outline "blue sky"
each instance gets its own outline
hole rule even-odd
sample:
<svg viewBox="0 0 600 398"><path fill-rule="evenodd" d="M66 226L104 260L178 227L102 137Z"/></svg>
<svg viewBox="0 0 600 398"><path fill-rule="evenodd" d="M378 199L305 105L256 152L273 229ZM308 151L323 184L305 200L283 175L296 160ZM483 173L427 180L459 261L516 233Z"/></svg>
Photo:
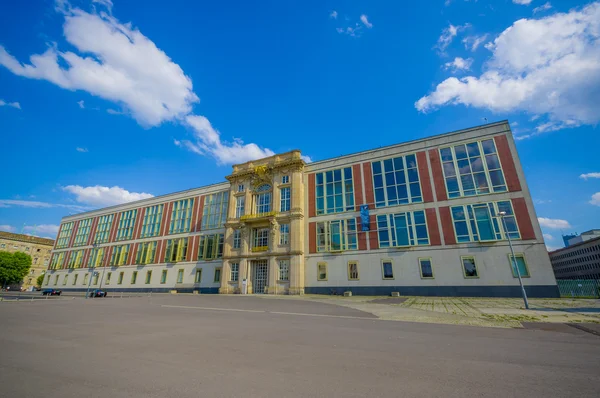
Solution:
<svg viewBox="0 0 600 398"><path fill-rule="evenodd" d="M3 2L0 6L0 123L3 175L0 191L0 229L53 237L62 217L71 213L223 181L233 163L298 148L313 161L451 131L507 118L511 122L531 192L550 248L560 246L560 232L577 232L600 227L600 169L598 125L600 110L600 2L520 0L436 0L416 2L318 1L219 2L86 0L74 1L33 0L26 2Z"/></svg>

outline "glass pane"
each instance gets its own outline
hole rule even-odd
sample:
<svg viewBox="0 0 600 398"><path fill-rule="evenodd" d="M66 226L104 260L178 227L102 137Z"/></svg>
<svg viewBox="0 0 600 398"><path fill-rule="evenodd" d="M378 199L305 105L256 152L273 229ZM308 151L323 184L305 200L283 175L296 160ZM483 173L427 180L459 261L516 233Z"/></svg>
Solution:
<svg viewBox="0 0 600 398"><path fill-rule="evenodd" d="M409 181L412 182L418 182L419 180L417 169L409 169L408 172Z"/></svg>
<svg viewBox="0 0 600 398"><path fill-rule="evenodd" d="M505 186L505 184L503 176L501 170L496 170L494 171L490 171L490 176L491 182L493 187Z"/></svg>
<svg viewBox="0 0 600 398"><path fill-rule="evenodd" d="M347 180L351 180L352 178L352 172L350 167L346 167L348 168L344 168L344 178Z"/></svg>
<svg viewBox="0 0 600 398"><path fill-rule="evenodd" d="M334 170L333 173L334 181L341 181L342 179L341 173L341 169L336 169L338 170Z"/></svg>
<svg viewBox="0 0 600 398"><path fill-rule="evenodd" d="M459 145L454 147L457 160L458 159L463 159L467 158L467 153L464 145Z"/></svg>
<svg viewBox="0 0 600 398"><path fill-rule="evenodd" d="M468 174L466 175L462 175L461 177L461 181L464 192L465 190L465 195L467 194L466 191L475 189L474 188L474 183L472 175Z"/></svg>
<svg viewBox="0 0 600 398"><path fill-rule="evenodd" d="M323 186L317 186L316 189L316 195L317 197L321 197L324 196L324 190Z"/></svg>
<svg viewBox="0 0 600 398"><path fill-rule="evenodd" d="M409 239L408 227L405 213L394 216L397 246L407 246L410 244Z"/></svg>
<svg viewBox="0 0 600 398"><path fill-rule="evenodd" d="M452 153L450 148L444 148L440 150L441 156L443 162L450 161L454 160L453 159Z"/></svg>
<svg viewBox="0 0 600 398"><path fill-rule="evenodd" d="M473 172L483 172L484 170L482 159L479 157L475 157L477 158L471 158L471 168Z"/></svg>
<svg viewBox="0 0 600 398"><path fill-rule="evenodd" d="M373 170L373 174L381 174L381 163L379 162L373 162L372 165Z"/></svg>
<svg viewBox="0 0 600 398"><path fill-rule="evenodd" d="M415 227L416 231L417 239L426 241L428 238L427 230L426 225L418 225Z"/></svg>
<svg viewBox="0 0 600 398"><path fill-rule="evenodd" d="M384 168L385 172L390 172L394 171L393 164L393 163L392 159L387 159L383 161L384 165Z"/></svg>
<svg viewBox="0 0 600 398"><path fill-rule="evenodd" d="M497 155L493 154L486 156L486 161L488 169L491 170L499 169L500 168L500 164Z"/></svg>
<svg viewBox="0 0 600 398"><path fill-rule="evenodd" d="M459 187L457 179L454 177L446 179L446 185L449 193L450 192L457 192L459 191Z"/></svg>
<svg viewBox="0 0 600 398"><path fill-rule="evenodd" d="M388 262L384 262L383 264L384 278L393 278L393 274L392 263Z"/></svg>
<svg viewBox="0 0 600 398"><path fill-rule="evenodd" d="M415 168L417 167L416 160L416 156L414 155L409 155L407 156L406 157L406 162L407 168Z"/></svg>
<svg viewBox="0 0 600 398"><path fill-rule="evenodd" d="M467 144L467 149L469 156L469 157L473 157L481 155L480 154L479 147L477 142L473 142L475 143L471 143Z"/></svg>
<svg viewBox="0 0 600 398"><path fill-rule="evenodd" d="M512 265L513 274L516 278L517 274L517 268L514 266L516 265L521 276L522 277L529 277L529 274L526 266L524 257L519 255L515 256L517 257L508 256L512 259L516 259L516 261L512 261Z"/></svg>
<svg viewBox="0 0 600 398"><path fill-rule="evenodd" d="M323 183L323 174L321 173L317 174L316 175L316 184L318 185L322 185Z"/></svg>
<svg viewBox="0 0 600 398"><path fill-rule="evenodd" d="M384 205L385 203L384 192L383 188L379 188L375 190L375 199L377 203L377 206Z"/></svg>
<svg viewBox="0 0 600 398"><path fill-rule="evenodd" d="M496 151L495 146L493 140L489 139L491 140L488 140L482 141L482 145L484 152L484 154L488 154L495 153Z"/></svg>
<svg viewBox="0 0 600 398"><path fill-rule="evenodd" d="M404 171L400 170L402 171L396 171L395 175L396 183L398 184L402 184L406 182Z"/></svg>
<svg viewBox="0 0 600 398"><path fill-rule="evenodd" d="M422 277L425 278L429 278L433 277L431 262L429 259L421 259L420 262Z"/></svg>
<svg viewBox="0 0 600 398"><path fill-rule="evenodd" d="M394 158L393 161L395 170L403 170L404 166L402 157L396 157L398 158Z"/></svg>
<svg viewBox="0 0 600 398"><path fill-rule="evenodd" d="M446 177L451 177L456 175L455 170L454 164L449 162L450 163L444 163L443 166L444 172Z"/></svg>
<svg viewBox="0 0 600 398"><path fill-rule="evenodd" d="M424 211L415 211L413 214L415 224L425 224L425 215Z"/></svg>
<svg viewBox="0 0 600 398"><path fill-rule="evenodd" d="M395 181L394 174L393 172L389 172L385 174L385 182L387 186L394 185L395 185Z"/></svg>
<svg viewBox="0 0 600 398"><path fill-rule="evenodd" d="M468 174L471 172L469 160L467 159L463 160L460 160L457 162L460 174Z"/></svg>
<svg viewBox="0 0 600 398"><path fill-rule="evenodd" d="M478 193L489 193L489 189L485 173L477 173L472 176L474 177L476 186L478 190Z"/></svg>
<svg viewBox="0 0 600 398"><path fill-rule="evenodd" d="M474 211L478 230L480 241L490 240L495 240L495 235L493 229L489 212L486 205L486 207L474 207Z"/></svg>
<svg viewBox="0 0 600 398"><path fill-rule="evenodd" d="M374 181L374 185L376 188L381 187L383 187L383 176L381 175L374 175L373 179Z"/></svg>
<svg viewBox="0 0 600 398"><path fill-rule="evenodd" d="M465 276L470 277L476 277L478 276L474 258L464 258L462 259Z"/></svg>
<svg viewBox="0 0 600 398"><path fill-rule="evenodd" d="M391 186L387 188L387 191L388 199L390 202L397 199L397 197L396 190L394 186Z"/></svg>
<svg viewBox="0 0 600 398"><path fill-rule="evenodd" d="M418 182L410 184L411 196L414 199L420 198L421 197L421 193L420 186Z"/></svg>

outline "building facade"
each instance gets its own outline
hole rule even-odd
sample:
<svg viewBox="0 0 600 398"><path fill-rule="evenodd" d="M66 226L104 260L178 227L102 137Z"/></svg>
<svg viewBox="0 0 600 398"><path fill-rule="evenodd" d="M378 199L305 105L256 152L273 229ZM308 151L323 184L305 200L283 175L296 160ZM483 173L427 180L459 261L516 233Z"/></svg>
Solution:
<svg viewBox="0 0 600 398"><path fill-rule="evenodd" d="M578 279L600 280L600 235L599 237L588 239L584 239L578 242L569 244L569 246L549 253L550 258L556 279ZM582 236L589 236L594 234L582 233ZM598 231L599 230L593 230L589 232Z"/></svg>
<svg viewBox="0 0 600 398"><path fill-rule="evenodd" d="M24 279L21 284L22 288L27 290L36 285L36 281L39 276L45 273L49 265L52 251L54 244L54 240L26 235L0 231L0 251L17 252L22 252L31 256L32 260L32 265L29 273Z"/></svg>
<svg viewBox="0 0 600 398"><path fill-rule="evenodd" d="M486 296L520 296L517 268L530 296L558 297L558 290L508 122L501 122L308 164L303 161L298 150L234 166L226 182L63 218L45 283L63 289L85 289L88 285L109 289L223 293L274 294L333 293L376 294ZM515 256L512 262L507 237L512 238Z"/></svg>

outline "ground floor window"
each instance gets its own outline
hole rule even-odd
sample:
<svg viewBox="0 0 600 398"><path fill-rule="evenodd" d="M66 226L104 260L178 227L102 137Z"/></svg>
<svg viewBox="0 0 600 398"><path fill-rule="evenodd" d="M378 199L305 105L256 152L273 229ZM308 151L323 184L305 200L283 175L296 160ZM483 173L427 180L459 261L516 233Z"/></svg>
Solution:
<svg viewBox="0 0 600 398"><path fill-rule="evenodd" d="M109 285L110 283L111 278L112 274L113 273L109 272L108 271L106 281L106 285Z"/></svg>
<svg viewBox="0 0 600 398"><path fill-rule="evenodd" d="M289 230L290 224L280 224L280 245L288 245L289 243Z"/></svg>
<svg viewBox="0 0 600 398"><path fill-rule="evenodd" d="M177 278L177 283L183 283L184 271L183 269L179 269L178 271Z"/></svg>
<svg viewBox="0 0 600 398"><path fill-rule="evenodd" d="M96 285L98 284L99 277L99 273L98 272L94 272L93 275L93 284Z"/></svg>
<svg viewBox="0 0 600 398"><path fill-rule="evenodd" d="M382 263L382 267L383 279L394 279L393 269L392 262L391 260L383 260Z"/></svg>
<svg viewBox="0 0 600 398"><path fill-rule="evenodd" d="M152 271L147 271L146 276L145 284L150 284L151 282Z"/></svg>
<svg viewBox="0 0 600 398"><path fill-rule="evenodd" d="M46 279L45 285L48 285L50 281L50 275L48 275Z"/></svg>
<svg viewBox="0 0 600 398"><path fill-rule="evenodd" d="M221 278L221 268L219 267L220 268L215 268L214 275L214 281L215 283L220 282Z"/></svg>
<svg viewBox="0 0 600 398"><path fill-rule="evenodd" d="M161 274L161 279L160 283L163 284L165 284L167 279L167 272L168 272L167 270L163 270Z"/></svg>
<svg viewBox="0 0 600 398"><path fill-rule="evenodd" d="M239 263L231 263L231 281L233 282L237 282L239 277Z"/></svg>
<svg viewBox="0 0 600 398"><path fill-rule="evenodd" d="M63 281L63 285L67 285L68 277L68 275L65 275Z"/></svg>
<svg viewBox="0 0 600 398"><path fill-rule="evenodd" d="M359 280L358 266L358 262L354 261L350 261L349 263L348 261L348 280Z"/></svg>
<svg viewBox="0 0 600 398"><path fill-rule="evenodd" d="M197 269L195 275L195 283L201 283L202 271L202 269Z"/></svg>
<svg viewBox="0 0 600 398"><path fill-rule="evenodd" d="M517 267L521 277L530 277L529 271L525 259L524 254L520 253L513 256L509 253L509 262L511 265L513 277L518 278Z"/></svg>
<svg viewBox="0 0 600 398"><path fill-rule="evenodd" d="M431 278L435 277L433 275L432 262L430 258L421 258L417 261L419 261L419 265L421 276L422 279Z"/></svg>
<svg viewBox="0 0 600 398"><path fill-rule="evenodd" d="M117 284L118 283L120 285L122 284L124 276L124 272L120 272L119 275Z"/></svg>
<svg viewBox="0 0 600 398"><path fill-rule="evenodd" d="M132 273L131 282L132 285L136 283L137 277L138 272L136 271L135 271Z"/></svg>
<svg viewBox="0 0 600 398"><path fill-rule="evenodd" d="M290 261L287 259L282 259L284 260L279 260L279 280L284 281L289 281L289 273Z"/></svg>
<svg viewBox="0 0 600 398"><path fill-rule="evenodd" d="M75 274L74 276L73 283L71 284L76 285L77 280L78 278L78 274Z"/></svg>
<svg viewBox="0 0 600 398"><path fill-rule="evenodd" d="M87 273L85 274L84 275L84 279L83 284L85 285L89 284L88 283L89 274Z"/></svg>
<svg viewBox="0 0 600 398"><path fill-rule="evenodd" d="M59 275L56 275L55 278L54 285L58 285Z"/></svg>
<svg viewBox="0 0 600 398"><path fill-rule="evenodd" d="M469 256L462 256L461 258L464 276L467 278L478 278L478 272L475 260L475 257Z"/></svg>
<svg viewBox="0 0 600 398"><path fill-rule="evenodd" d="M317 266L317 280L320 281L327 281L328 277L327 272L327 264L325 263L318 263Z"/></svg>

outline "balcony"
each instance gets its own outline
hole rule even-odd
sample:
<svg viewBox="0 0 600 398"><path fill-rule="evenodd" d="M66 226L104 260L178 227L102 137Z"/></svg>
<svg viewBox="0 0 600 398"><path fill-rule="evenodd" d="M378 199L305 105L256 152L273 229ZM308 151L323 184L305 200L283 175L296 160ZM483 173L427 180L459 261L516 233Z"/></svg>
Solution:
<svg viewBox="0 0 600 398"><path fill-rule="evenodd" d="M240 217L240 221L243 222L251 221L256 220L261 220L266 218L273 217L277 215L277 211L270 211L270 212L254 214L250 214L244 215Z"/></svg>

